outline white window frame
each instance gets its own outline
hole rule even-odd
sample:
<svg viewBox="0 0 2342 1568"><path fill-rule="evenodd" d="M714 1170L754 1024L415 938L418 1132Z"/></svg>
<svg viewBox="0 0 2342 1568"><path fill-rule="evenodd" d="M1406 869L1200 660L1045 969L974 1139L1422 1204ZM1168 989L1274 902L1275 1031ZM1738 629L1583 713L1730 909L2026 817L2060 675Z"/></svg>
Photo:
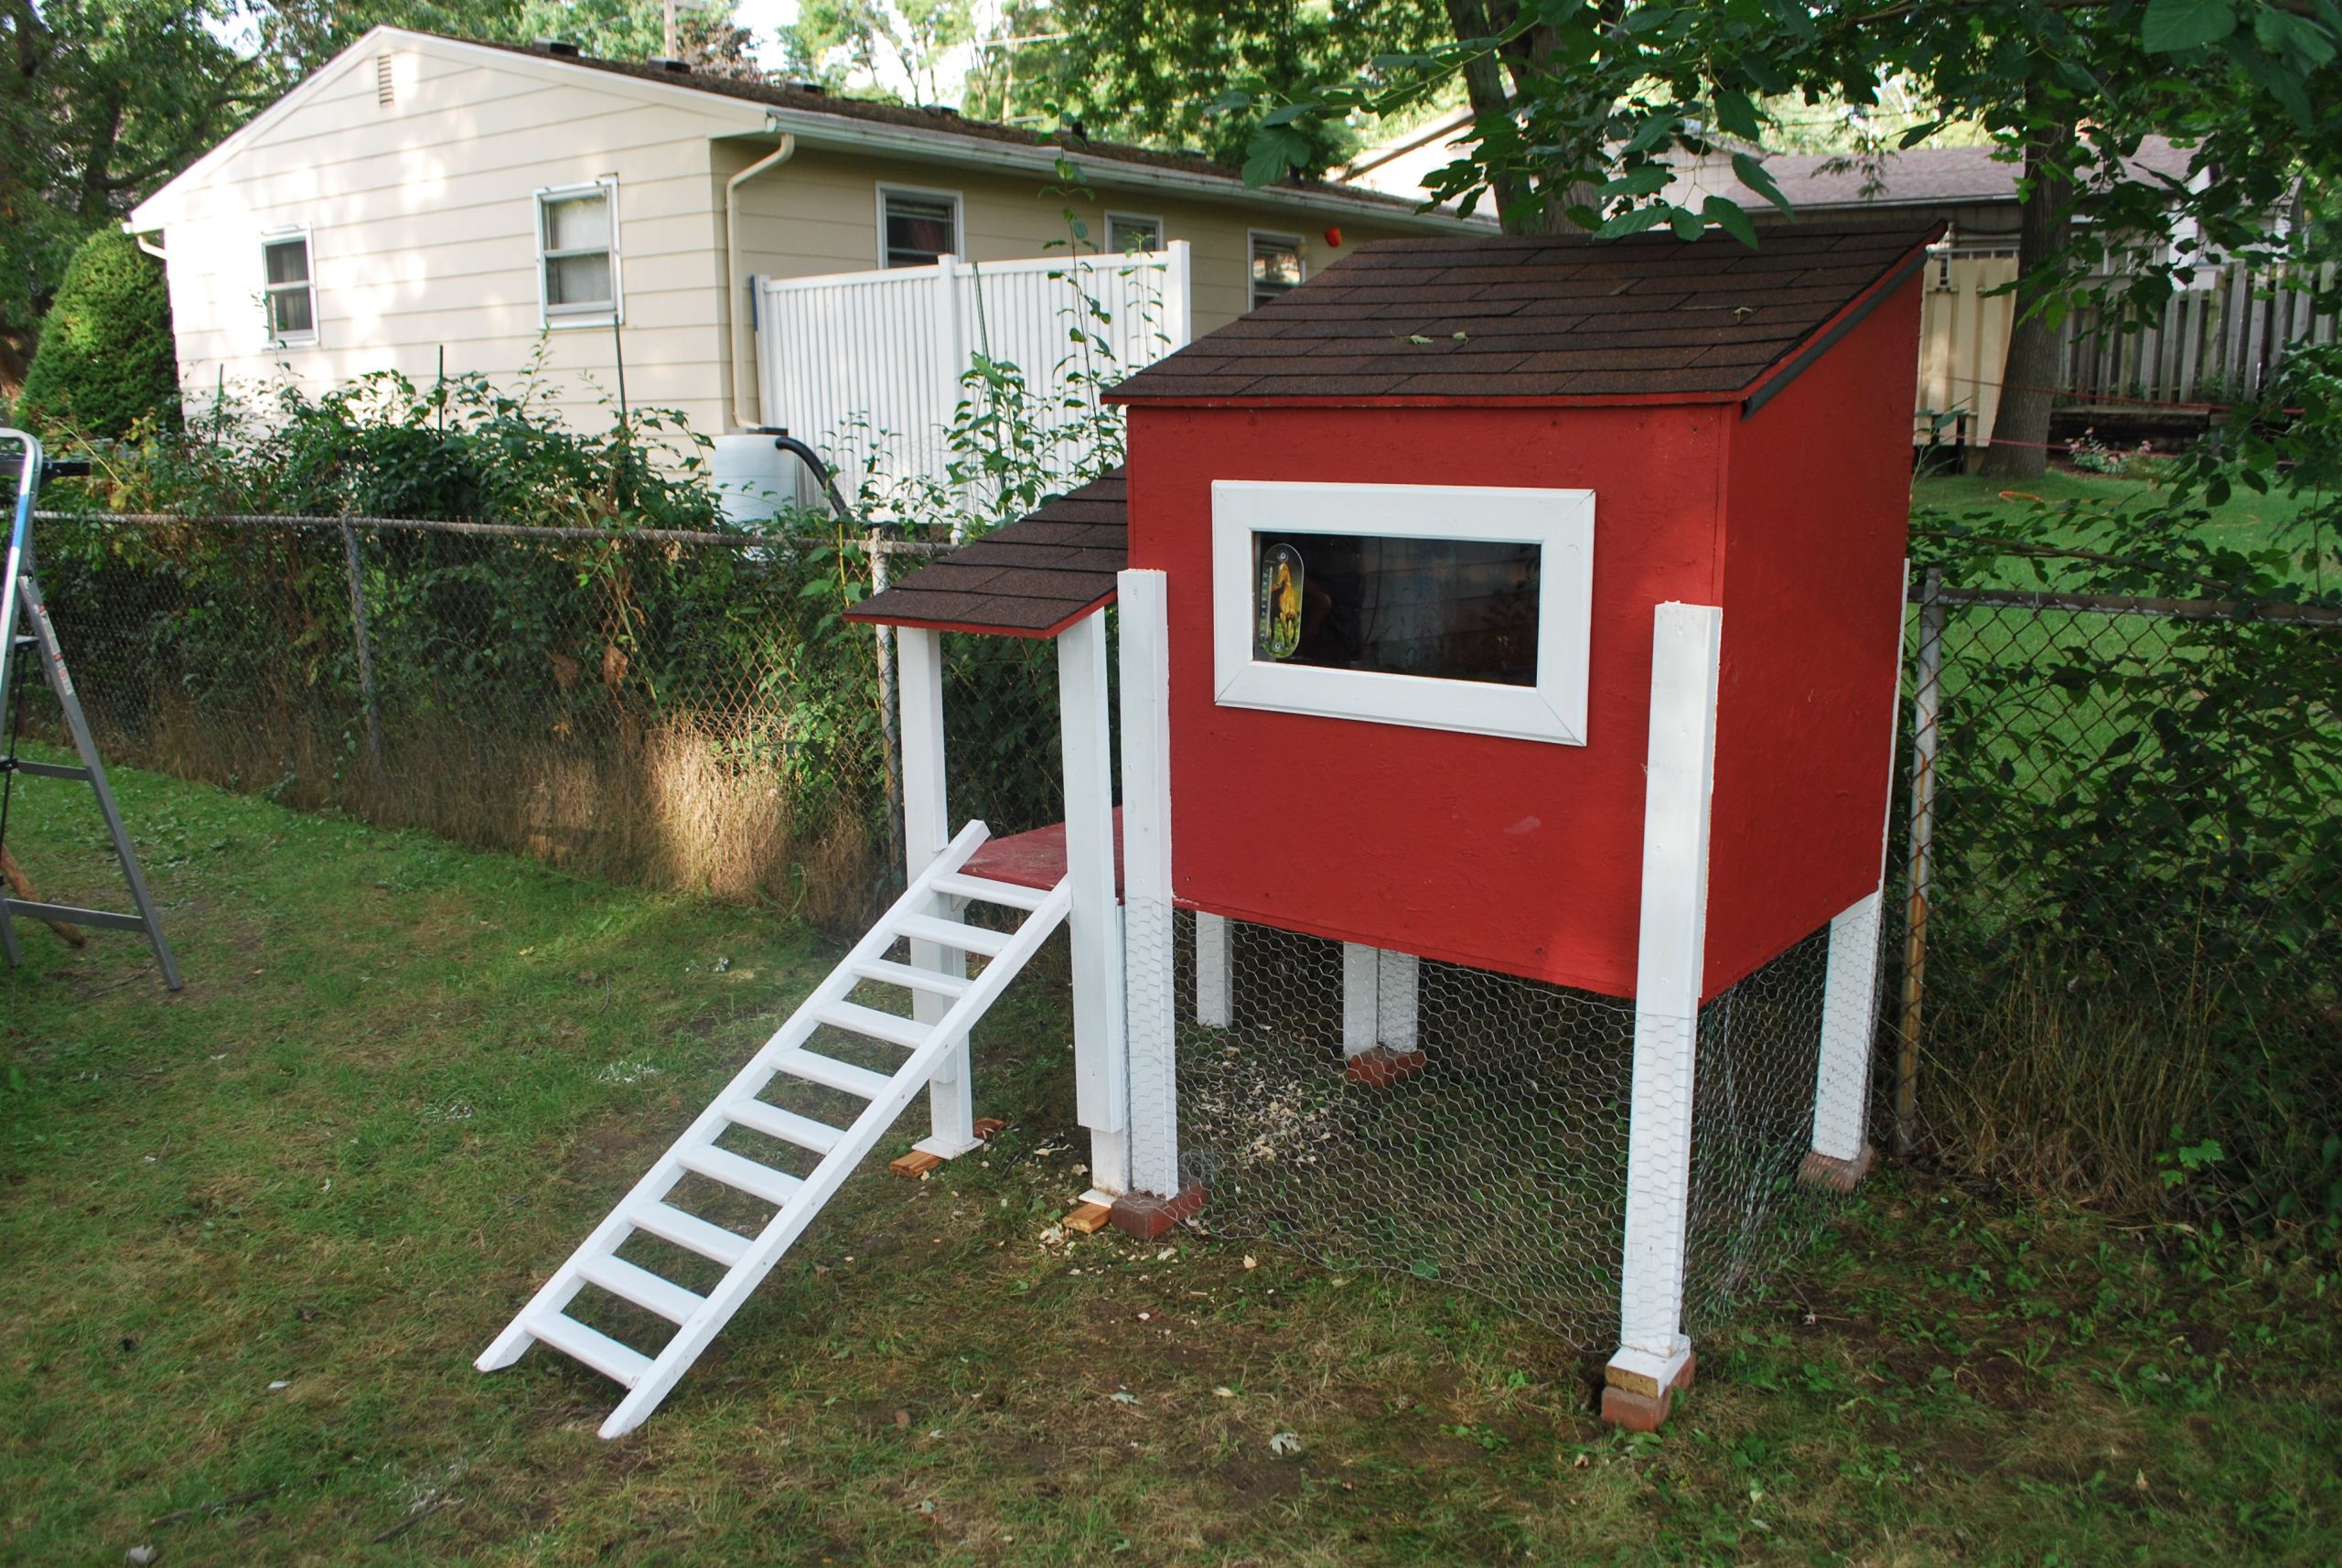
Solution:
<svg viewBox="0 0 2342 1568"><path fill-rule="evenodd" d="M1307 281L1309 274L1305 244L1300 235L1248 229L1248 239L1243 283L1247 311L1259 308L1266 302L1256 298L1254 267L1260 244L1265 242L1290 248L1294 252L1299 274L1294 286L1297 288ZM1275 297L1293 292L1286 288Z"/></svg>
<svg viewBox="0 0 2342 1568"><path fill-rule="evenodd" d="M1109 211L1102 216L1105 228L1103 252L1112 255L1126 254L1124 248L1113 243L1113 226L1117 223L1151 225L1155 236L1155 244L1143 248L1149 252L1162 249L1167 245L1167 226L1160 215L1123 211Z"/></svg>
<svg viewBox="0 0 2342 1568"><path fill-rule="evenodd" d="M547 329L605 327L624 323L620 236L618 179L611 176L572 184L537 188L532 199L541 325ZM605 197L608 225L611 300L608 306L554 306L550 299L548 262L557 256L589 252L548 251L546 210L547 202L599 191Z"/></svg>
<svg viewBox="0 0 2342 1568"><path fill-rule="evenodd" d="M965 257L964 223L966 202L959 190L919 187L884 180L876 186L876 263L880 270L903 271L915 269L891 266L888 256L886 201L891 195L920 199L950 201L952 209L951 254L961 259Z"/></svg>
<svg viewBox="0 0 2342 1568"><path fill-rule="evenodd" d="M1595 495L1590 489L1429 485L1217 480L1213 482L1212 603L1216 700L1219 704L1572 745L1585 745ZM1273 662L1254 658L1257 534L1298 532L1541 545L1536 680L1529 686Z"/></svg>
<svg viewBox="0 0 2342 1568"><path fill-rule="evenodd" d="M270 348L315 347L321 341L316 271L317 259L312 231L306 222L264 229L260 232L262 299L264 328ZM308 298L310 328L306 332L287 335L277 332L273 296L281 292L289 292L292 285L279 285L269 281L266 254L270 247L296 239L302 243L306 274L303 284Z"/></svg>

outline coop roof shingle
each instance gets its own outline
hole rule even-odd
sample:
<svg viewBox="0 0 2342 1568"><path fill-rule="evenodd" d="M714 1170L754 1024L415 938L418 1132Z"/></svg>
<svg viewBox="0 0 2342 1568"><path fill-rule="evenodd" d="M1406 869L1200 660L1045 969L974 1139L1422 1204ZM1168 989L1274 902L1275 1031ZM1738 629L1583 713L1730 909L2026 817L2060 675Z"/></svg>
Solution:
<svg viewBox="0 0 2342 1568"><path fill-rule="evenodd" d="M1845 220L1767 230L1755 251L1716 230L1690 243L1662 232L1603 242L1539 236L1399 240L1366 244L1302 285L1122 381L1108 397L1121 403L1449 398L1550 400L1650 395L1723 401L1752 393L1849 310L1916 267L1941 226L1934 221Z"/></svg>
<svg viewBox="0 0 2342 1568"><path fill-rule="evenodd" d="M1126 488L1123 469L1120 468L969 544L951 551L847 612L851 620L1033 637L1051 636L1108 602L1115 593L1117 575L1127 564Z"/></svg>

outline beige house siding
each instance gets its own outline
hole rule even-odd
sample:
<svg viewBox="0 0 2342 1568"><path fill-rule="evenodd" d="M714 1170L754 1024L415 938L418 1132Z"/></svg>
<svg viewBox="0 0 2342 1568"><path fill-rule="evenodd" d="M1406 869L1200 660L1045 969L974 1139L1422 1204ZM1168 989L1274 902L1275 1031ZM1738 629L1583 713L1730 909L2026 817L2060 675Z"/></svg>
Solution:
<svg viewBox="0 0 2342 1568"><path fill-rule="evenodd" d="M1338 221L1344 246L1409 231L1404 224L1323 213L1232 187L1227 201L1101 183L1093 192L1060 190L1042 169L1005 172L958 163L809 145L740 188L739 274L726 281L725 181L779 146L764 107L677 85L392 29L371 35L139 208L131 223L165 248L183 382L195 406L221 386L248 401L289 380L314 397L371 372L392 370L425 385L438 371L479 373L517 392L543 353L538 394L583 429L606 425L622 347L628 403L675 409L702 435L756 421L748 279L873 270L880 263L878 190L883 184L952 191L962 198L965 255L977 263L1040 257L1069 238L1066 209L1078 210L1101 242L1107 211L1151 215L1192 246L1194 330L1220 326L1249 307L1249 230L1295 237L1313 273L1338 254L1325 235ZM537 190L615 178L622 325L544 326L536 252ZM315 344L273 345L263 304L264 235L293 225L308 230L318 333ZM735 362L747 405L732 409L725 379ZM389 59L392 102L380 102L378 66Z"/></svg>
<svg viewBox="0 0 2342 1568"><path fill-rule="evenodd" d="M615 397L618 344L608 325L543 328L535 234L537 189L616 177L626 388L630 403L680 408L697 430L719 429L723 310L720 204L709 195L710 136L761 124L751 106L660 102L594 82L567 83L517 61L427 41L392 50L395 102L379 104L374 55L347 59L295 106L213 167L174 188L160 215L184 385L198 402L220 384L250 395L289 379L313 395L383 369L428 383L444 350L448 372L484 371L502 388L517 391L543 342L543 394L575 424L605 424L602 400ZM261 304L263 234L287 224L308 227L318 328L316 345L272 346Z"/></svg>

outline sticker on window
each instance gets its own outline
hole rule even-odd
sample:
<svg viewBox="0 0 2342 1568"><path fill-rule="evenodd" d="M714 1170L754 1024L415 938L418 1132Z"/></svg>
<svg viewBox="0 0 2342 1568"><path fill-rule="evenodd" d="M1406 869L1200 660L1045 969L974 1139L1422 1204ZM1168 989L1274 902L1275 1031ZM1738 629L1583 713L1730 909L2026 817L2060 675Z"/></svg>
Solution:
<svg viewBox="0 0 2342 1568"><path fill-rule="evenodd" d="M1259 655L1280 661L1291 658L1300 646L1305 569L1301 553L1290 544L1274 544L1261 551L1256 640Z"/></svg>

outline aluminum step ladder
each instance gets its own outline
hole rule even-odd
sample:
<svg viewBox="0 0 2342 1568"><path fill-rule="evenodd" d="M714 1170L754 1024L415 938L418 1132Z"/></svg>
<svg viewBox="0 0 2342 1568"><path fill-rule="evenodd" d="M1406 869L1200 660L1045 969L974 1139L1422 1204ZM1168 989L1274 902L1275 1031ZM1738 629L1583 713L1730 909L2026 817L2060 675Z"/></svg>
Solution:
<svg viewBox="0 0 2342 1568"><path fill-rule="evenodd" d="M1043 890L964 875L962 867L989 835L983 822L965 827L537 1293L475 1363L484 1372L508 1366L540 1341L622 1384L628 1391L599 1430L605 1440L628 1433L649 1416L947 1059L1069 912L1070 881ZM571 1304L589 1283L676 1326L662 1348L650 1356L570 1316ZM666 1200L691 1175L700 1176L775 1209L754 1236L703 1218ZM703 1295L617 1254L639 1233L724 1266L722 1277ZM792 1082L861 1099L865 1109L843 1127L773 1104L764 1094ZM908 1052L891 1074L882 1074L806 1048L822 1027ZM863 985L951 998L940 1016L926 1023L848 1000ZM801 1178L716 1142L736 1129L820 1156ZM895 961L896 944L915 941L985 961L974 979ZM953 917L970 901L1012 911L1013 931L974 926Z"/></svg>
<svg viewBox="0 0 2342 1568"><path fill-rule="evenodd" d="M40 441L22 430L0 428L0 443L16 442L23 454L4 576L0 581L0 693L11 708L5 755L0 757L0 843L5 843L7 812L16 774L86 781L95 797L136 912L99 910L0 896L0 951L12 968L23 961L13 924L16 917L145 933L167 989L176 993L184 985L75 690L36 577L30 529L43 476L62 466L46 463ZM24 712L24 679L27 661L37 661L55 696L78 757L79 765L48 763L17 757L17 740Z"/></svg>

